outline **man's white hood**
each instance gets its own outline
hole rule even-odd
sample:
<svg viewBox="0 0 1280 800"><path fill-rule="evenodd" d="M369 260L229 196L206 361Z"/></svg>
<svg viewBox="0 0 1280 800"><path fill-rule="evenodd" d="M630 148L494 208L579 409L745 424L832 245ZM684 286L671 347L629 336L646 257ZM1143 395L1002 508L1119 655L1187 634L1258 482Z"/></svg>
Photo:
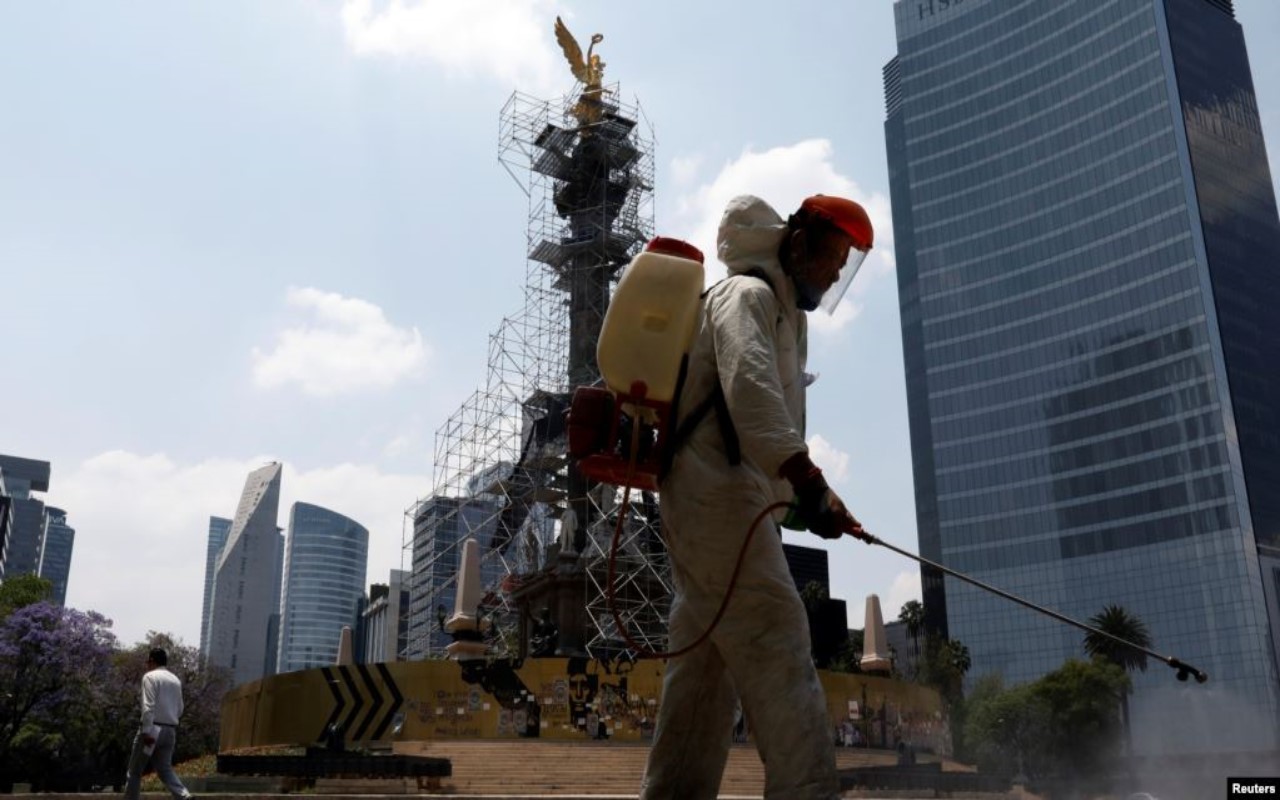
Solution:
<svg viewBox="0 0 1280 800"><path fill-rule="evenodd" d="M791 280L783 271L778 260L778 251L788 228L785 221L766 201L751 195L741 195L732 199L727 205L719 227L717 239L717 255L726 266L730 276L756 269L764 271L785 308L794 308L795 296Z"/></svg>

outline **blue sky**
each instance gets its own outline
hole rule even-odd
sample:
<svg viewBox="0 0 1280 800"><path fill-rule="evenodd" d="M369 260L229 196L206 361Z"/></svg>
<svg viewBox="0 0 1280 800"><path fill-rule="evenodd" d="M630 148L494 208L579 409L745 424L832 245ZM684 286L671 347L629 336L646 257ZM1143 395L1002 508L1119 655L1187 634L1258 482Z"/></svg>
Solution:
<svg viewBox="0 0 1280 800"><path fill-rule="evenodd" d="M522 306L526 198L498 162L498 113L515 88L545 98L567 93L574 83L551 34L558 13L581 42L602 31L606 79L644 107L657 138L656 229L709 246L716 218L730 195L752 191L785 210L812 192L842 193L868 204L877 227L877 246L836 317L815 323L809 368L822 374L810 394L810 433L817 460L866 527L899 546L917 549L884 143L881 69L896 51L890 0L704 3L525 0L223 0L215 5L154 2L6 3L0 11L0 340L5 344L0 394L0 452L53 462L49 503L64 508L78 533L67 602L107 613L126 642L157 628L197 644L208 516L233 514L246 473L269 459L285 462L280 524L298 499L352 516L371 530L369 580L381 581L400 563L404 508L431 491L435 431L484 380L489 333ZM789 535L789 540L830 550L833 595L851 600L850 623L860 627L863 596L878 592L889 618L919 589L915 565L883 550ZM1245 28L1271 160L1280 152L1280 62L1270 41L1280 29L1280 3L1236 0L1237 18Z"/></svg>

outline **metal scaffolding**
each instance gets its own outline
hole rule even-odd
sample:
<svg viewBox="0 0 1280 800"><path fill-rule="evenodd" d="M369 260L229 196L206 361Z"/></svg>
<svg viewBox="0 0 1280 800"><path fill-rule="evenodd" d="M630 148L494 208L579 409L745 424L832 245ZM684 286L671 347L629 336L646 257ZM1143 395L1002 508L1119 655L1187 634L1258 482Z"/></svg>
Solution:
<svg viewBox="0 0 1280 800"><path fill-rule="evenodd" d="M519 590L551 575L582 582L585 608L560 635L568 650L609 658L624 650L606 599L609 547L620 508L616 488L587 482L569 461L564 418L574 386L597 383L596 345L610 294L622 269L653 234L653 133L639 106L620 103L617 83L589 94L581 83L568 96L552 102L515 92L500 114L499 160L528 197L527 257L524 308L503 320L489 342L487 386L473 393L436 433L434 493L407 509L405 545L412 562L407 658L441 657L450 638L440 630L439 616L452 614L461 542L473 535L482 547L483 614L494 622L491 650L495 656L514 656L521 652ZM671 593L669 568L658 530L656 498L639 496L627 515L616 564L616 608L634 639L655 648L665 645L665 619Z"/></svg>

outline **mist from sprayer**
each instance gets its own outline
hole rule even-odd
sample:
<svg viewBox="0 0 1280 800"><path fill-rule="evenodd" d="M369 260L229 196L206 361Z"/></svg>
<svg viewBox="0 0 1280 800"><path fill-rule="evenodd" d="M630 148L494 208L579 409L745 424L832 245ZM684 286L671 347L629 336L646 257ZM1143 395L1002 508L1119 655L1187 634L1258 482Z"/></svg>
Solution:
<svg viewBox="0 0 1280 800"><path fill-rule="evenodd" d="M1280 754L1266 745L1276 741L1277 721L1272 710L1259 707L1231 689L1227 681L1215 680L1204 686L1151 679L1158 676L1145 675L1143 695L1131 699L1135 759L1134 770L1138 788L1164 800L1195 800L1223 796L1227 778L1254 775L1280 775Z"/></svg>

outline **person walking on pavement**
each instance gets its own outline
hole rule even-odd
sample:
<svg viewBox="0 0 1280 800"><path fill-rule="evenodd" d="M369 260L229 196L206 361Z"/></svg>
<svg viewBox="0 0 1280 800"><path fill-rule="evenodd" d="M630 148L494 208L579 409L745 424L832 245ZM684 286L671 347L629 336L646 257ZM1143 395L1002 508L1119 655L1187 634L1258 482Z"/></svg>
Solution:
<svg viewBox="0 0 1280 800"><path fill-rule="evenodd" d="M128 767L125 794L126 800L138 800L142 775L150 768L156 772L161 781L173 796L180 800L189 800L192 796L173 770L172 759L176 743L177 726L184 709L181 680L167 669L167 652L160 648L150 650L146 664L147 670L141 681L141 719L139 729L135 737Z"/></svg>
<svg viewBox="0 0 1280 800"><path fill-rule="evenodd" d="M677 422L673 461L660 486L661 517L676 586L667 629L672 652L689 644L706 631L720 606L754 517L774 502L791 502L794 514L764 519L748 544L735 588L724 615L705 643L667 663L656 731L641 789L641 800L712 800L717 796L734 729L735 699L739 699L766 770L765 797L771 800L833 800L840 797L830 717L812 658L805 610L788 569L776 523L809 530L827 539L862 530L811 460L804 437L807 339L807 312L820 308L831 313L872 243L872 227L864 209L852 200L819 195L809 198L785 221L760 198L742 195L729 202L718 232L718 253L730 276L708 290L688 355L688 371L678 404L687 411Z"/></svg>

